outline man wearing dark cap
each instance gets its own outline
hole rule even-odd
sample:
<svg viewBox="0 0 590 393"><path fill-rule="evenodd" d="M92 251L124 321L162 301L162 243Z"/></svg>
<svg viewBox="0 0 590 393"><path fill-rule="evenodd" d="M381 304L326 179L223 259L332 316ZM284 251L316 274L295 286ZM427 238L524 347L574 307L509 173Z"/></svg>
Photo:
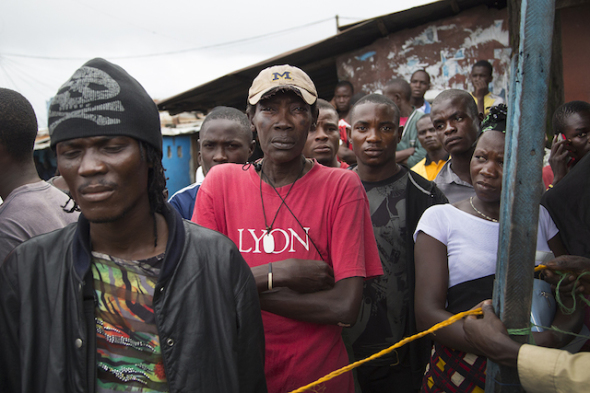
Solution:
<svg viewBox="0 0 590 393"><path fill-rule="evenodd" d="M31 240L16 248L0 269L0 336L4 338L0 357L0 387L7 392L101 392L126 391L161 392L265 392L262 326L254 278L235 246L223 236L182 220L164 199L165 178L162 163L162 139L157 108L142 86L123 69L102 59L94 59L85 64L60 88L49 107L49 127L52 147L56 150L59 170L81 212L78 223Z"/></svg>
<svg viewBox="0 0 590 393"><path fill-rule="evenodd" d="M382 270L372 229L367 197L357 175L352 172L323 166L302 156L308 133L318 117L316 88L308 75L298 68L287 65L268 67L256 77L249 91L247 114L253 127L257 131L264 156L263 160L250 165L224 164L212 167L198 192L193 220L206 227L220 231L234 241L252 270L258 287L266 340L266 375L269 392L290 392L348 364L348 358L341 336L342 326L349 326L356 321L362 294L363 278L381 274ZM354 392L353 377L348 373L324 383L319 389L326 392Z"/></svg>

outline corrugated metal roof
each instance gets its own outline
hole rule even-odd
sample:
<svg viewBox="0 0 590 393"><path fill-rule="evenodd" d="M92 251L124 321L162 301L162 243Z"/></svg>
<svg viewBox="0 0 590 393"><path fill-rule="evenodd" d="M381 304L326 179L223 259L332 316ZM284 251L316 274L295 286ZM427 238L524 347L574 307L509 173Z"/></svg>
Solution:
<svg viewBox="0 0 590 393"><path fill-rule="evenodd" d="M39 128L38 131L35 141L34 146L34 150L42 150L50 147L50 143L49 132L48 128Z"/></svg>
<svg viewBox="0 0 590 393"><path fill-rule="evenodd" d="M198 133L200 130L203 120L188 124L181 125L174 127L162 127L161 130L163 136L171 136L188 135Z"/></svg>
<svg viewBox="0 0 590 393"><path fill-rule="evenodd" d="M189 111L201 111L205 113L211 108L221 105L234 107L242 110L245 109L248 90L253 80L261 70L269 66L279 64L289 64L297 66L304 70L313 79L320 97L331 99L334 87L338 80L336 66L336 56L367 46L378 39L400 30L414 27L454 15L464 10L482 5L499 8L506 8L506 0L441 0L433 3L378 17L341 27L341 32L324 40L285 53L231 73L162 101L158 104L159 110L166 110L173 114Z"/></svg>
<svg viewBox="0 0 590 393"><path fill-rule="evenodd" d="M180 124L174 127L162 126L161 131L163 136L172 136L187 135L194 134L199 132L204 119L198 119L190 123ZM47 127L38 130L34 146L34 150L42 150L50 147L50 139Z"/></svg>

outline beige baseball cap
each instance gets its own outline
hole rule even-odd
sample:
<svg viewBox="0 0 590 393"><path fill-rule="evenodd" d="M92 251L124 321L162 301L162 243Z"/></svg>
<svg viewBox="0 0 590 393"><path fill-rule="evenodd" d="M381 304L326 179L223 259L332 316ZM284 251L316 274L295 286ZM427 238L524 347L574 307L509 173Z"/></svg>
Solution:
<svg viewBox="0 0 590 393"><path fill-rule="evenodd" d="M303 71L295 66L287 65L279 65L270 67L262 70L254 80L249 90L248 103L255 106L260 100L264 94L278 87L288 87L298 92L307 104L312 105L317 101L317 93L314 84L308 75Z"/></svg>

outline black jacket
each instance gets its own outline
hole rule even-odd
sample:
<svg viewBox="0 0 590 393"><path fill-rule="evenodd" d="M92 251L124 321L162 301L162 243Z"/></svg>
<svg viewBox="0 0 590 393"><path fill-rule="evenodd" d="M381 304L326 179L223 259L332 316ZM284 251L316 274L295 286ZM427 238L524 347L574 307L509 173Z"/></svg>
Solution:
<svg viewBox="0 0 590 393"><path fill-rule="evenodd" d="M434 205L448 203L446 196L436 187L435 183L427 180L409 169L408 176L408 182L406 198L406 244L408 248L406 254L408 259L407 268L407 275L408 281L411 285L409 296L410 302L408 324L406 331L406 336L410 336L417 333L416 321L414 308L415 288L415 278L414 245L413 235L420 219L425 210ZM426 365L430 358L432 341L427 337L417 340L409 343L409 351L410 361L414 383L418 389L421 385Z"/></svg>
<svg viewBox="0 0 590 393"><path fill-rule="evenodd" d="M154 295L153 302L167 380L170 392L266 392L264 373L264 337L259 302L253 276L234 244L224 236L184 220L167 204L164 214L168 225L169 234L165 257ZM0 269L0 391L34 393L49 392L94 392L96 384L96 334L94 316L95 299L92 285L89 222L81 215L79 221L60 230L31 239L15 249Z"/></svg>

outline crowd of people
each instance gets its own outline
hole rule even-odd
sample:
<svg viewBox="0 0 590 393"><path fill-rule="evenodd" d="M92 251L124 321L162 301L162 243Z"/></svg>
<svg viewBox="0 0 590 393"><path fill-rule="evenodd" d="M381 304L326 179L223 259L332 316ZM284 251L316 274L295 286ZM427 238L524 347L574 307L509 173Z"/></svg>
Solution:
<svg viewBox="0 0 590 393"><path fill-rule="evenodd" d="M319 385L314 392L484 392L487 360L517 368L523 388L531 392L583 391L588 389L590 357L571 342L574 334L587 336L584 302L575 299L590 294L589 199L590 104L579 101L564 104L554 113L550 159L539 180L546 190L540 205L536 249L547 267L541 276L560 294L560 308L545 307L552 329L540 328L532 335L537 346L513 342L491 306L497 250L508 111L502 99L488 91L494 70L487 60L475 62L470 75L473 91L446 89L430 103L424 97L431 86L428 72L416 69L409 81L399 78L383 82L382 93L355 93L350 81L339 82L330 101L319 98L313 80L299 68L285 64L264 69L252 82L243 110L220 106L210 111L200 127L198 160L205 179L182 189L167 199L166 177L162 162L162 136L157 108L142 86L122 68L103 59L92 59L63 84L49 105L50 140L57 157L59 175L49 184L38 178L32 157L37 124L31 105L20 93L0 88L0 289L0 391L5 392L290 392L350 363L372 355L459 312L483 306L483 318L470 317ZM258 147L264 157L252 159Z"/></svg>

